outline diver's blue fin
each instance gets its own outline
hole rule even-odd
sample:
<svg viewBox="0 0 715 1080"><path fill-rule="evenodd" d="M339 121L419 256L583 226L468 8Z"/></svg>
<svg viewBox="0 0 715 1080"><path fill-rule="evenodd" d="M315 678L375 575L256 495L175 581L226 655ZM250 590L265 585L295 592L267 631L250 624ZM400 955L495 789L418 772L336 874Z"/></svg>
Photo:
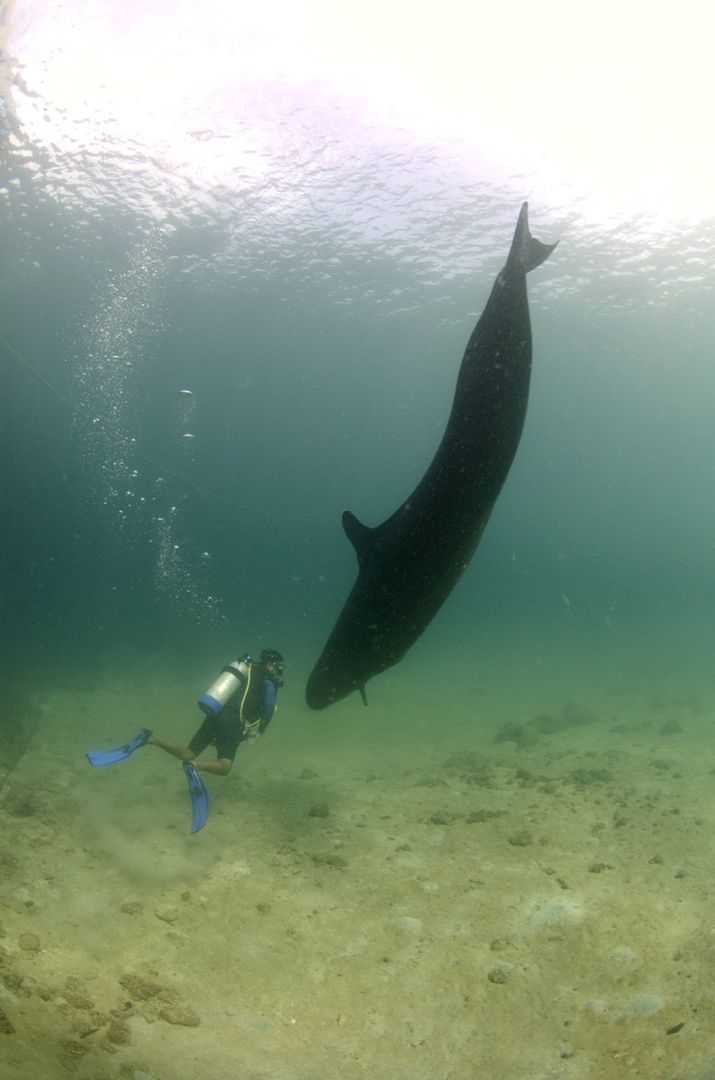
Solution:
<svg viewBox="0 0 715 1080"><path fill-rule="evenodd" d="M207 789L194 765L187 762L182 765L186 776L192 803L192 819L191 832L195 833L203 827L207 820L210 807L210 797Z"/></svg>
<svg viewBox="0 0 715 1080"><path fill-rule="evenodd" d="M126 759L138 748L144 745L152 734L151 730L146 728L141 730L138 734L123 746L105 751L90 751L86 752L86 756L90 764L94 766L99 766L110 765Z"/></svg>

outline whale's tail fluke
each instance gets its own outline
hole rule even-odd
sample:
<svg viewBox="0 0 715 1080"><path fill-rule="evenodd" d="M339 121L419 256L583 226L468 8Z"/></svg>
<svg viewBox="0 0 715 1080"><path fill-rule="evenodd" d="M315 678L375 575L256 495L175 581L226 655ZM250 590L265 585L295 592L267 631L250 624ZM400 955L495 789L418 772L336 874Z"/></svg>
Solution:
<svg viewBox="0 0 715 1080"><path fill-rule="evenodd" d="M545 262L557 245L558 241L552 245L545 244L533 237L529 231L528 216L528 204L526 201L522 206L517 223L505 270L515 270L525 273L529 272Z"/></svg>

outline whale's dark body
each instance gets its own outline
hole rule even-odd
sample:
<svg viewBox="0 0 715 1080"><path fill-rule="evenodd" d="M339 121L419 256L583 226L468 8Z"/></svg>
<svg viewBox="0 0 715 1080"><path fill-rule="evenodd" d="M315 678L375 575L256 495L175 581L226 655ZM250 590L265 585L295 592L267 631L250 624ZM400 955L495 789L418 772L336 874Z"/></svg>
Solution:
<svg viewBox="0 0 715 1080"><path fill-rule="evenodd" d="M529 391L532 345L525 274L546 260L555 246L544 245L529 235L527 203L521 209L507 263L498 275L485 308L469 340L461 366L448 425L433 461L413 493L392 516L375 528L364 527L349 511L343 514L343 527L357 551L359 575L307 684L306 697L309 707L320 710L358 689L364 698L366 682L400 661L428 625L467 566L479 542L517 450L525 418Z"/></svg>

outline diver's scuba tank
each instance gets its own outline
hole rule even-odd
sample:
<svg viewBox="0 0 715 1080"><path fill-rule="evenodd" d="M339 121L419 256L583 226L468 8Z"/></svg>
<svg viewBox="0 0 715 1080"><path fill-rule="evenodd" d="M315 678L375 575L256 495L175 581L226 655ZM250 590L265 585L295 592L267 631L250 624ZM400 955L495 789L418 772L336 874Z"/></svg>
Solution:
<svg viewBox="0 0 715 1080"><path fill-rule="evenodd" d="M212 684L205 693L201 695L197 702L201 710L208 716L215 716L219 714L238 688L241 683L248 675L250 656L246 654L242 657L232 662L223 668L220 675Z"/></svg>

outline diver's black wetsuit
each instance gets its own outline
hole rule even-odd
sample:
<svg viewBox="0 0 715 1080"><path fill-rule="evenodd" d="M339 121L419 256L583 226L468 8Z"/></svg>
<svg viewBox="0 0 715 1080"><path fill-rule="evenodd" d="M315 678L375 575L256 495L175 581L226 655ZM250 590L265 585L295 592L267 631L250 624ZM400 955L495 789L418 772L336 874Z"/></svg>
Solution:
<svg viewBox="0 0 715 1080"><path fill-rule="evenodd" d="M267 675L261 664L250 662L250 678L242 677L241 684L232 698L218 715L207 716L189 743L189 748L197 757L209 744L216 747L217 759L228 759L233 761L239 745L252 734L262 734L268 726L274 714L278 689L283 683Z"/></svg>

